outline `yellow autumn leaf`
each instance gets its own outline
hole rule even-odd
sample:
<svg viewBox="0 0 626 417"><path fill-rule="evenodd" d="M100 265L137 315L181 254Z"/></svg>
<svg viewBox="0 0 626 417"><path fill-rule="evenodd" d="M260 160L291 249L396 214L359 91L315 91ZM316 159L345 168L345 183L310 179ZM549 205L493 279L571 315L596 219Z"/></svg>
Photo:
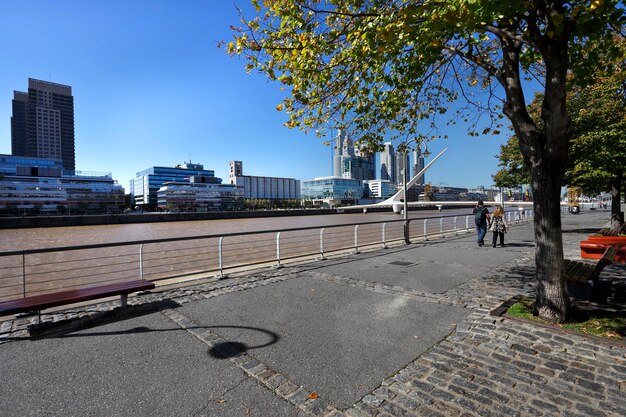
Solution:
<svg viewBox="0 0 626 417"><path fill-rule="evenodd" d="M279 103L276 107L277 112L278 111L282 111L283 107L283 106L282 102L280 105Z"/></svg>
<svg viewBox="0 0 626 417"><path fill-rule="evenodd" d="M590 11L595 11L595 10L603 5L603 0L594 0L593 2L592 0L590 7Z"/></svg>

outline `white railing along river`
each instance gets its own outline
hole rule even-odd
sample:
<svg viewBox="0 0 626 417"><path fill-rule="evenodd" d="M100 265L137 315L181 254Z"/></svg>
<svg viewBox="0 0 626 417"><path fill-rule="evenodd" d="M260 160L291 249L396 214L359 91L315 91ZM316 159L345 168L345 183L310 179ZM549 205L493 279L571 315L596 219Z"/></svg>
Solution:
<svg viewBox="0 0 626 417"><path fill-rule="evenodd" d="M224 277L226 273L257 267L280 266L284 263L324 257L348 251L356 252L403 244L405 240L404 233L404 220L391 220L333 225L194 236L58 247L0 252L0 301L10 300L62 290L85 287L134 279L165 283L211 277ZM425 240L474 231L474 221L471 215L453 215L447 216L408 220L409 241ZM533 216L532 210L512 210L506 212L506 218L511 223L528 220Z"/></svg>

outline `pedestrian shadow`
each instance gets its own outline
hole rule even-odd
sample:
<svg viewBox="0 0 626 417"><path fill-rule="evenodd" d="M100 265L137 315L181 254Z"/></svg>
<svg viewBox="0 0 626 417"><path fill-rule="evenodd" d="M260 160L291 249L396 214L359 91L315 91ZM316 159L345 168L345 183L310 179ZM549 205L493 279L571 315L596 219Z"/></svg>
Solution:
<svg viewBox="0 0 626 417"><path fill-rule="evenodd" d="M523 242L507 242L505 245L505 249L506 247L515 248L530 248L535 247L534 241L533 243L527 242L521 241Z"/></svg>

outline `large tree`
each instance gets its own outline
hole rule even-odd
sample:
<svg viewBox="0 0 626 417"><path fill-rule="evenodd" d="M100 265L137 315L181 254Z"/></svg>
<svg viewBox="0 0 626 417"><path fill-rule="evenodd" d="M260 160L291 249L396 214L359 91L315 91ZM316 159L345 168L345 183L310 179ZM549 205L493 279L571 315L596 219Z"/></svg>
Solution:
<svg viewBox="0 0 626 417"><path fill-rule="evenodd" d="M572 132L568 154L568 160L563 185L579 188L584 194L593 195L608 191L612 193L611 234L617 234L623 227L623 220L621 216L621 194L626 166L626 68L619 62L609 65L601 61L598 71L594 74L592 82L579 85L574 82L567 94L567 108L572 120ZM498 156L500 169L493 177L497 186L509 186L529 183L528 172L525 167L517 138L513 136L502 146ZM530 115L539 123L540 106L544 98L538 94L529 106ZM615 67L611 72L604 72L603 67Z"/></svg>
<svg viewBox="0 0 626 417"><path fill-rule="evenodd" d="M498 129L497 116L503 113L511 122L530 173L534 197L537 294L536 308L540 316L551 321L564 321L569 315L569 301L562 279L563 258L559 198L571 128L565 101L568 70L581 74L590 73L596 64L590 45L612 52L614 39L610 32L621 29L624 23L624 9L618 0L567 1L531 0L267 0L251 0L258 13L251 19L242 18L242 26L233 27L235 39L227 46L230 53L245 56L247 70L259 70L288 88L288 97L276 107L289 113L288 128L315 129L321 136L329 122L345 124L372 149L378 149L384 135L424 138L439 134L441 114L446 113L451 102L462 103L458 115L471 123L470 134ZM544 98L541 113L542 127L534 122L526 108L524 77L533 77L541 84ZM486 92L484 98L474 93ZM477 117L486 114L484 122Z"/></svg>
<svg viewBox="0 0 626 417"><path fill-rule="evenodd" d="M611 233L616 234L622 229L624 220L621 216L621 193L626 165L626 68L620 67L613 73L599 72L595 82L588 86L573 89L572 93L567 96L574 128L569 155L570 155L566 178L567 184L579 187L591 194L608 191L612 194Z"/></svg>

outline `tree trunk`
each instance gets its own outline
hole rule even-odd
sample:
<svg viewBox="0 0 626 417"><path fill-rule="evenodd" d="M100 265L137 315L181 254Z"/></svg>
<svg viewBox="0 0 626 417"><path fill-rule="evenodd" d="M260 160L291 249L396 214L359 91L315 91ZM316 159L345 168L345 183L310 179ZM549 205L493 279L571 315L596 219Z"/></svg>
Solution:
<svg viewBox="0 0 626 417"><path fill-rule="evenodd" d="M544 125L540 128L530 116L526 107L520 74L520 56L523 45L519 40L502 36L503 59L500 80L506 93L506 100L503 110L509 118L518 137L525 164L530 171L534 199L535 257L537 286L536 290L535 311L542 318L551 322L564 322L570 317L570 302L562 276L563 268L563 254L560 205L560 189L562 184L571 130L571 121L566 110L566 80L568 65L568 28L554 38L543 36L535 21L529 27L530 38L542 55L546 69L544 99L542 104L541 117ZM556 6L556 12L562 11L557 1L549 7Z"/></svg>
<svg viewBox="0 0 626 417"><path fill-rule="evenodd" d="M535 260L537 285L534 311L543 319L550 322L563 322L569 319L570 309L570 300L565 288L563 277L563 252L560 199L560 181L556 181L543 170L535 166L531 171L534 198L533 205L535 212L534 220L535 238Z"/></svg>
<svg viewBox="0 0 626 417"><path fill-rule="evenodd" d="M617 235L621 232L624 222L623 213L621 210L621 198L622 176L622 172L618 172L612 177L611 184L612 207L611 208L611 226L610 235Z"/></svg>

